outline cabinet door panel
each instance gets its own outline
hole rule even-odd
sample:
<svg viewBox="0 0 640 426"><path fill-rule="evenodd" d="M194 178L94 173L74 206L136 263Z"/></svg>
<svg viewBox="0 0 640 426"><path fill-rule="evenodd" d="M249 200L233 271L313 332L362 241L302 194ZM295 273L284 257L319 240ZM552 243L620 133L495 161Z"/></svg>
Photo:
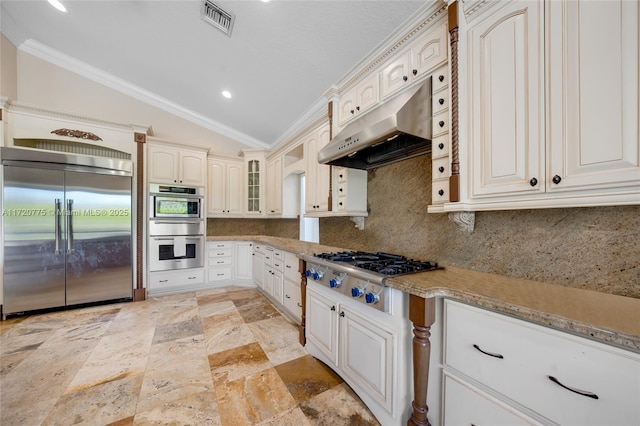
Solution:
<svg viewBox="0 0 640 426"><path fill-rule="evenodd" d="M243 210L243 168L241 164L229 164L227 167L227 209L229 214L241 215Z"/></svg>
<svg viewBox="0 0 640 426"><path fill-rule="evenodd" d="M411 73L415 72L415 77L418 77L445 62L448 56L448 47L447 26L446 21L436 29L427 34L417 42L415 47L412 48L412 66Z"/></svg>
<svg viewBox="0 0 640 426"><path fill-rule="evenodd" d="M311 287L307 287L306 320L307 327L306 330L308 340L314 343L317 347L332 363L337 364L337 310L339 307L337 303L319 294Z"/></svg>
<svg viewBox="0 0 640 426"><path fill-rule="evenodd" d="M175 152L167 150L158 149L150 146L148 154L149 174L148 180L152 183L177 183L178 169L178 153L176 150Z"/></svg>
<svg viewBox="0 0 640 426"><path fill-rule="evenodd" d="M617 183L624 185L638 185L640 181L638 126L640 120L638 79L639 37L638 27L640 21L638 1L591 1L587 2L557 1L549 3L549 52L548 56L549 90L550 166L547 183L549 190L556 191ZM557 175L563 179L557 184L552 182L551 178Z"/></svg>
<svg viewBox="0 0 640 426"><path fill-rule="evenodd" d="M544 184L531 185L530 180L535 177L539 181L543 181L544 171L543 117L540 110L543 101L540 50L543 46L542 40L542 2L512 2L480 23L469 31L471 91L474 184L473 191L475 196L544 191Z"/></svg>
<svg viewBox="0 0 640 426"><path fill-rule="evenodd" d="M199 155L187 153L182 153L180 156L180 183L187 185L204 186L205 184L205 169L206 159L205 155Z"/></svg>
<svg viewBox="0 0 640 426"><path fill-rule="evenodd" d="M226 195L226 188L225 165L224 163L209 161L208 170L208 181L209 185L208 190L208 207L207 212L211 214L222 214L226 205L225 199Z"/></svg>
<svg viewBox="0 0 640 426"><path fill-rule="evenodd" d="M381 92L383 99L397 90L409 84L410 78L410 65L411 57L409 52L402 55L388 65L382 72L382 83Z"/></svg>
<svg viewBox="0 0 640 426"><path fill-rule="evenodd" d="M385 330L377 324L371 325L371 321L342 306L341 310L340 339L341 345L339 361L339 367L343 369L346 375L369 391L387 410L391 411L392 395L392 371L394 371L393 348L394 339L393 334Z"/></svg>

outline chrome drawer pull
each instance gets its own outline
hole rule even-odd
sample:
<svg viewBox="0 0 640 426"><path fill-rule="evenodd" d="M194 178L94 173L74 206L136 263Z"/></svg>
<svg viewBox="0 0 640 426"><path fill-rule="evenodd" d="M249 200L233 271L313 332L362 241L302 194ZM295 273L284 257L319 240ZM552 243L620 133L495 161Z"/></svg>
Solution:
<svg viewBox="0 0 640 426"><path fill-rule="evenodd" d="M561 383L559 380L552 376L547 376L549 380L550 380L565 389L583 396L595 399L599 399L598 395L595 394L590 392L577 389L569 387Z"/></svg>
<svg viewBox="0 0 640 426"><path fill-rule="evenodd" d="M482 353L489 356L494 357L501 359L504 359L504 356L500 354L492 353L484 351L476 344L473 344L473 347Z"/></svg>

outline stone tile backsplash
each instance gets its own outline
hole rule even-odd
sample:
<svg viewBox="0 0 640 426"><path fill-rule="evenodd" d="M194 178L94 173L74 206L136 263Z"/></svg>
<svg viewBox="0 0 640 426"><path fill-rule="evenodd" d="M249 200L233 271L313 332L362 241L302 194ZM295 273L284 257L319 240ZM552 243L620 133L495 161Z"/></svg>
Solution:
<svg viewBox="0 0 640 426"><path fill-rule="evenodd" d="M475 231L468 233L449 220L447 214L427 214L427 207L431 198L431 157L426 155L368 171L368 193L369 215L365 220L365 228L360 232L347 217L320 218L320 244L369 251L385 251L459 267L633 297L640 298L640 206L500 211L476 213ZM298 239L298 222L294 220L280 220L208 219L208 235L269 235Z"/></svg>

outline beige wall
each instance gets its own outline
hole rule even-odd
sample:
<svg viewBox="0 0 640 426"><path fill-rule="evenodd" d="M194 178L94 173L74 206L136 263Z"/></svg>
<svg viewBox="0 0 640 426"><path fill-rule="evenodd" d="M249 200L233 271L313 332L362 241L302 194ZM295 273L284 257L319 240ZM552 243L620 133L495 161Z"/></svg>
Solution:
<svg viewBox="0 0 640 426"><path fill-rule="evenodd" d="M0 34L0 96L13 99L17 99L17 51L15 47L4 35Z"/></svg>
<svg viewBox="0 0 640 426"><path fill-rule="evenodd" d="M171 142L207 148L214 154L237 156L241 149L250 148L217 133L122 93L19 50L17 54L17 68L18 72L16 100L59 111L98 118L105 120L151 126L156 137Z"/></svg>

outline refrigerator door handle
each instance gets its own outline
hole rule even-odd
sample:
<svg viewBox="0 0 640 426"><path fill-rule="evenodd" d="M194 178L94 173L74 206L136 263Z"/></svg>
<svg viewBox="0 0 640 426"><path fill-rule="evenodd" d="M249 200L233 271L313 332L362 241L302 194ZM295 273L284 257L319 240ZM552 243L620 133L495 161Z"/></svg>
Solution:
<svg viewBox="0 0 640 426"><path fill-rule="evenodd" d="M55 244L55 253L56 255L61 253L61 230L60 223L61 203L60 199L55 199L54 206L54 217L55 223L54 221Z"/></svg>
<svg viewBox="0 0 640 426"><path fill-rule="evenodd" d="M73 213L73 200L68 198L67 203L66 219L67 235L67 253L73 252L73 225L72 221Z"/></svg>

